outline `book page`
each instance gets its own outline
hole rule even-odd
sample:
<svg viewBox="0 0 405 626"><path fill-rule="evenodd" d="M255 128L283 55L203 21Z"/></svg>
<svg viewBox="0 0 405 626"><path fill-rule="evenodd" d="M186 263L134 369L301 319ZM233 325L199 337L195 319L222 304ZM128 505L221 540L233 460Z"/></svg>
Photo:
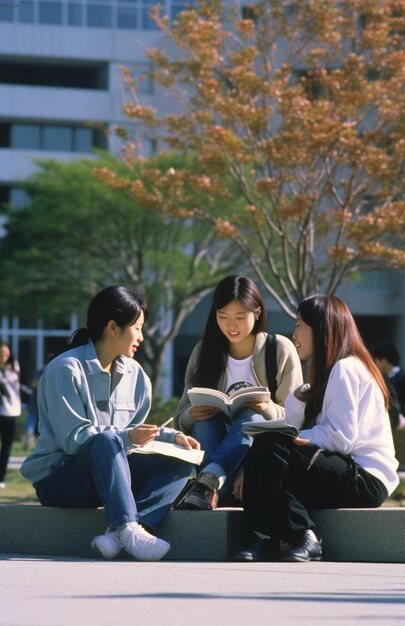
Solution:
<svg viewBox="0 0 405 626"><path fill-rule="evenodd" d="M204 451L195 449L187 449L179 444L156 441L152 441L142 446L134 446L130 451L130 453L146 454L160 454L181 459L192 464L200 465L204 456Z"/></svg>
<svg viewBox="0 0 405 626"><path fill-rule="evenodd" d="M188 390L188 394L190 401L193 406L212 406L216 408L221 412L223 412L229 415L228 404L228 396L224 393L217 390L213 390L205 388L193 388Z"/></svg>
<svg viewBox="0 0 405 626"><path fill-rule="evenodd" d="M252 399L262 401L270 400L270 393L267 387L256 386L258 387L246 387L239 389L235 391L229 395L229 399L232 401L236 398L247 395L252 396Z"/></svg>

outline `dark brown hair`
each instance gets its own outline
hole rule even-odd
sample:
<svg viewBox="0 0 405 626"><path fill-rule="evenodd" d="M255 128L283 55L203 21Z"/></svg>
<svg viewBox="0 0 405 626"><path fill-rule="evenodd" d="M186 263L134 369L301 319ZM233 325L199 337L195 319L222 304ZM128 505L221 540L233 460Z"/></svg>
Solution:
<svg viewBox="0 0 405 626"><path fill-rule="evenodd" d="M326 388L331 370L337 361L349 356L357 357L364 364L376 381L382 392L386 409L390 399L382 376L369 352L364 344L350 310L344 302L335 296L327 295L314 295L303 300L298 307L298 315L313 330L313 353L310 366L310 389L303 394L306 400L304 428L312 426L321 411Z"/></svg>

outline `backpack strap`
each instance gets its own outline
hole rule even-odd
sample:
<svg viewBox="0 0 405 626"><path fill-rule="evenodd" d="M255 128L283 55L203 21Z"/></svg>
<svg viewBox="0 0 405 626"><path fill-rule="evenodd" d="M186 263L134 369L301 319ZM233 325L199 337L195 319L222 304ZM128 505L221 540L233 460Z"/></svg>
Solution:
<svg viewBox="0 0 405 626"><path fill-rule="evenodd" d="M266 376L267 378L269 391L271 392L271 397L274 402L277 388L277 382L276 378L277 374L277 342L275 334L271 334L269 333L266 338L265 353Z"/></svg>

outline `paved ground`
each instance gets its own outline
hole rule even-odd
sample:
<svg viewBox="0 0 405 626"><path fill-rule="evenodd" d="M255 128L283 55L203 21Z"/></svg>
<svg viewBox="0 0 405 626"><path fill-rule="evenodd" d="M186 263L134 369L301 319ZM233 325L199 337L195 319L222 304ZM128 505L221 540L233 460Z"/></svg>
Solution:
<svg viewBox="0 0 405 626"><path fill-rule="evenodd" d="M33 557L0 555L0 626L42 626L121 625L152 626L164 624L168 626L269 626L286 625L313 626L317 624L349 625L354 624L396 625L405 623L405 564L324 563L291 564L183 563L139 563L125 560L110 562L100 560Z"/></svg>

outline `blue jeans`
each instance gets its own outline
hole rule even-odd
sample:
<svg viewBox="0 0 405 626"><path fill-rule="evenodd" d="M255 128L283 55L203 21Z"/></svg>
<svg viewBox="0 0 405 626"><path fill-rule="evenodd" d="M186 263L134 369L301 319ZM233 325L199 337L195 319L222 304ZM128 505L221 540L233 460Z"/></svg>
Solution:
<svg viewBox="0 0 405 626"><path fill-rule="evenodd" d="M51 474L34 484L38 498L42 505L49 506L73 508L90 508L104 506L109 528L117 528L129 522L138 521L155 530L168 511L171 505L187 483L191 468L190 464L175 458L156 454L149 455L133 453L127 456L123 448L122 440L110 430L93 436L81 449L77 455L65 455L58 461Z"/></svg>
<svg viewBox="0 0 405 626"><path fill-rule="evenodd" d="M242 423L247 422L255 422L264 421L265 419L262 415L249 408L242 409L230 425L228 419L226 415L222 413L217 414L212 419L196 422L193 427L192 436L199 441L201 445L201 449L205 450L203 469L210 465L219 466L222 470L222 478L230 477L227 483L228 491L231 486L230 482L241 465L253 442L253 438L245 433L241 430ZM218 475L214 467L207 469L212 470Z"/></svg>

